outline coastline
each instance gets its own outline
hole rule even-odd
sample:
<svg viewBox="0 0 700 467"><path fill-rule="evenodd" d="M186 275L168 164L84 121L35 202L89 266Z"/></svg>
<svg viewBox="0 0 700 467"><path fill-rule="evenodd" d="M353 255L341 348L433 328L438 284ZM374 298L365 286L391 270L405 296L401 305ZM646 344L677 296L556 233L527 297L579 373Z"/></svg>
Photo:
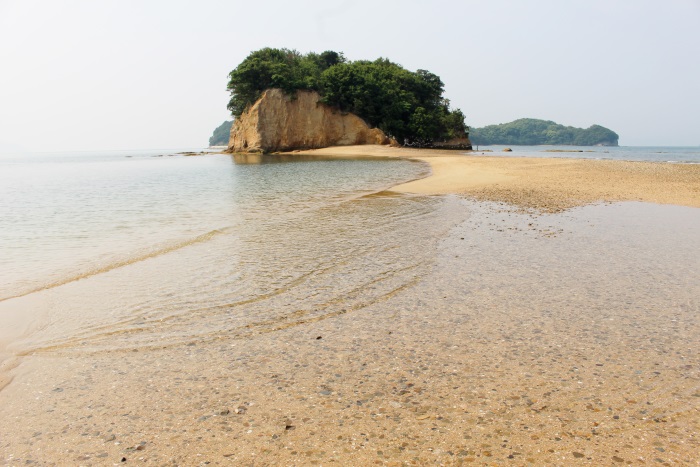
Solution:
<svg viewBox="0 0 700 467"><path fill-rule="evenodd" d="M371 156L420 160L430 165L433 173L429 177L394 186L391 191L431 195L448 194L465 195L480 201L501 202L542 212L558 212L571 208L598 202L635 201L693 207L700 207L700 164L684 164L543 157L535 155L523 157L505 157L469 154L457 154L453 151L401 148L373 145L345 146L293 152L295 154L342 157Z"/></svg>

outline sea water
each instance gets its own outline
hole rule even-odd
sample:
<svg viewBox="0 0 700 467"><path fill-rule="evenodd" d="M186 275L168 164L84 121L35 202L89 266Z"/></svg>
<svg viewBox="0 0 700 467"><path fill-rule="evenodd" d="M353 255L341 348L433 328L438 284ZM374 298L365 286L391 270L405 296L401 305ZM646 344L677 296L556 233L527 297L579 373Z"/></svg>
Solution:
<svg viewBox="0 0 700 467"><path fill-rule="evenodd" d="M46 343L87 337L98 344L103 336L125 331L123 339L140 339L136 346L156 339L160 343L249 328L252 322L284 321L292 316L316 317L362 306L402 288L423 275L437 241L464 214L444 215L457 204L447 198L425 198L377 194L398 183L427 175L426 165L405 160L304 158L297 156L238 156L214 154L187 157L176 152L53 154L2 159L0 225L0 300L41 292L47 295L79 288L75 302L61 295L49 312L57 324L30 338ZM130 345L110 337L110 347Z"/></svg>
<svg viewBox="0 0 700 467"><path fill-rule="evenodd" d="M61 321L63 327L97 325L107 314L135 320L134 311L161 323L159 340L165 339L164 315L179 338L217 331L216 313L249 326L261 306L259 321L285 319L288 314L318 315L331 314L372 302L393 291L401 289L426 274L437 244L447 231L470 214L456 197L401 196L382 191L402 182L425 176L430 172L425 164L405 160L353 159L289 156L249 156L208 153L187 157L184 151L118 151L2 156L0 164L0 301L91 279L87 285L105 282L112 288L117 276L127 280L109 295L109 306L97 312L87 293ZM545 152L551 147L515 147L511 155L600 156L644 160L682 160L700 163L699 152L686 148L580 148L584 153ZM190 325L195 316L204 324L206 331ZM94 297L105 298L104 293L94 290ZM190 326L184 337L177 333ZM112 272L107 279L97 277Z"/></svg>
<svg viewBox="0 0 700 467"><path fill-rule="evenodd" d="M682 163L700 163L700 147L631 146L610 147L606 146L551 146L547 145L535 146L483 145L474 147L474 153L486 152L486 154L516 157L553 157L635 161ZM508 147L513 151L502 151Z"/></svg>
<svg viewBox="0 0 700 467"><path fill-rule="evenodd" d="M407 162L368 160L361 161L312 159L301 162L279 157L265 157L254 160L225 155L206 155L193 158L166 151L138 152L116 152L30 155L0 158L0 226L0 299L60 284L198 242L207 241L218 235L235 235L255 222L280 222L291 214L298 215L382 189L404 180L422 176L426 169L418 164Z"/></svg>

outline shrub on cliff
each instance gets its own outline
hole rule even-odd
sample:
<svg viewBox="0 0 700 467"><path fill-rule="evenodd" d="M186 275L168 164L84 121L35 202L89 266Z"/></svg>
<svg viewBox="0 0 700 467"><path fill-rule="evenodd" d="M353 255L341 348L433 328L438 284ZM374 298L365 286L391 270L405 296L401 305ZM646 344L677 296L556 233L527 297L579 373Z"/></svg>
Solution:
<svg viewBox="0 0 700 467"><path fill-rule="evenodd" d="M310 53L305 56L294 50L265 48L260 50L253 52L229 74L229 82L227 87L231 94L228 108L235 117L239 117L245 110L247 106L255 102L262 94L264 90L271 88L279 88L292 95L297 90L319 90L319 84L322 72L328 68L346 61L342 54L327 50L321 54Z"/></svg>
<svg viewBox="0 0 700 467"><path fill-rule="evenodd" d="M280 88L290 95L299 89L319 91L323 102L344 111L356 114L388 135L407 145L425 146L435 142L468 136L468 128L464 122L464 115L459 109L451 110L449 101L443 97L444 85L438 76L425 70L411 72L386 59L348 62L341 53L327 51L320 54L311 53L304 55L292 50L266 48L252 53L235 69L229 74L228 90L232 93L228 107L235 116L240 116L246 108L257 100L266 88Z"/></svg>

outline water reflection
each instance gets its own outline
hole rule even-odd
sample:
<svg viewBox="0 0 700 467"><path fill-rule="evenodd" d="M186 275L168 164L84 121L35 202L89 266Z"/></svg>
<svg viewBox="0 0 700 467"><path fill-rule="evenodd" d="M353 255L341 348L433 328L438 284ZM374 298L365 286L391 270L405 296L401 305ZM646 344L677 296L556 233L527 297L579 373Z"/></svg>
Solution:
<svg viewBox="0 0 700 467"><path fill-rule="evenodd" d="M350 160L390 160L393 158L370 156L352 156L340 158L334 156L299 154L249 154L238 153L232 154L231 160L236 164L242 165L251 164L255 165L262 164L292 163L297 162L312 162L327 161Z"/></svg>

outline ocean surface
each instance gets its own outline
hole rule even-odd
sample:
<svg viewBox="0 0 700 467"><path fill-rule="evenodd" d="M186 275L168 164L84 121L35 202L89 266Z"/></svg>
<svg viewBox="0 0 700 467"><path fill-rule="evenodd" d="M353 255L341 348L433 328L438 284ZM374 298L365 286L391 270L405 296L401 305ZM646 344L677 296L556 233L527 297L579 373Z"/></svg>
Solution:
<svg viewBox="0 0 700 467"><path fill-rule="evenodd" d="M519 457L534 465L567 465L573 452L599 465L641 458L686 465L698 450L700 347L700 209L639 203L598 204L540 216L498 205L449 196L404 195L387 190L393 185L428 175L424 163L392 159L332 159L279 156L185 155L179 150L40 154L0 157L0 464L113 464L125 459L158 465L247 465L367 464L396 460L435 465L480 458L502 463ZM626 160L700 162L697 150L670 148L579 148ZM513 148L511 155L586 157L594 153L545 153L536 148Z"/></svg>
<svg viewBox="0 0 700 467"><path fill-rule="evenodd" d="M0 275L0 300L67 283L198 244L211 244L230 239L231 256L246 240L271 245L270 239L277 238L290 222L297 222L305 216L331 216L313 220L321 228L331 228L340 220L329 213L358 198L371 199L371 195L401 182L425 176L429 169L419 163L402 160L321 160L317 158L238 156L215 154L184 156L185 150L119 151L0 155ZM515 157L523 156L566 157L688 163L700 163L700 148L648 147L594 147L512 146L513 152L502 152L500 145L480 148L493 154ZM444 200L408 201L394 198L388 203L401 205L408 213L395 212L396 218L429 216L434 204L445 204ZM320 230L313 235L327 235ZM331 259L320 257L320 262Z"/></svg>
<svg viewBox="0 0 700 467"><path fill-rule="evenodd" d="M547 157L583 158L590 159L639 161L683 163L700 163L700 147L672 147L656 146L652 147L630 146L608 147L602 146L598 147L582 146L525 146L490 145L474 146L475 153L485 152L485 154L519 157L528 156ZM504 152L503 148L510 148L513 152Z"/></svg>
<svg viewBox="0 0 700 467"><path fill-rule="evenodd" d="M425 174L426 168L417 163L374 160L324 160L292 161L283 157L243 158L217 154L186 157L176 152L147 151L91 153L34 155L0 158L0 263L0 299L58 285L197 244L257 231L262 238L266 225L284 225L289 217L299 218L390 186Z"/></svg>
<svg viewBox="0 0 700 467"><path fill-rule="evenodd" d="M274 290L282 290L302 280L331 280L339 262L380 262L385 254L386 267L396 267L390 276L407 276L397 281L385 279L386 270L375 264L376 270L343 269L360 272L347 282L350 290L364 281L403 284L413 275L404 271L420 269L421 259L409 260L404 247L391 240L395 229L414 229L436 239L461 218L459 214L446 223L441 211L458 202L449 198L376 195L395 184L425 176L430 169L420 163L402 160L354 159L337 160L290 156L235 156L212 153L186 157L184 150L162 150L0 155L0 300L25 295L163 256L195 256L182 261L182 274L200 282L206 303L245 301ZM509 156L577 157L665 162L700 163L700 148L640 147L513 147L513 152L500 152L496 146L483 149ZM345 244L346 248L321 248L328 239ZM379 219L381 224L364 225Z"/></svg>
<svg viewBox="0 0 700 467"><path fill-rule="evenodd" d="M55 288L109 273L128 281L95 311L95 301L105 300L104 293L86 294L61 321L62 331L50 338L75 337L63 327L90 328L111 315L108 335L123 331L139 336L145 322L158 322L159 342L192 338L203 333L230 332L231 328L219 320L239 321L241 330L255 320L286 318L286 312L279 313L281 300L297 314L327 314L375 300L419 277L431 247L460 218L442 215L456 203L442 199L376 194L398 183L427 175L427 166L417 162L373 159L333 160L277 156L236 156L217 154L190 156L167 151L141 152L136 151L6 157L0 161L0 264L0 300ZM421 248L416 255L408 254L398 235L407 229L426 235L410 248ZM191 325L203 315L212 321L199 327ZM102 331L85 331L97 343ZM358 293L369 283L374 294ZM240 316L234 312L239 304L247 305Z"/></svg>

